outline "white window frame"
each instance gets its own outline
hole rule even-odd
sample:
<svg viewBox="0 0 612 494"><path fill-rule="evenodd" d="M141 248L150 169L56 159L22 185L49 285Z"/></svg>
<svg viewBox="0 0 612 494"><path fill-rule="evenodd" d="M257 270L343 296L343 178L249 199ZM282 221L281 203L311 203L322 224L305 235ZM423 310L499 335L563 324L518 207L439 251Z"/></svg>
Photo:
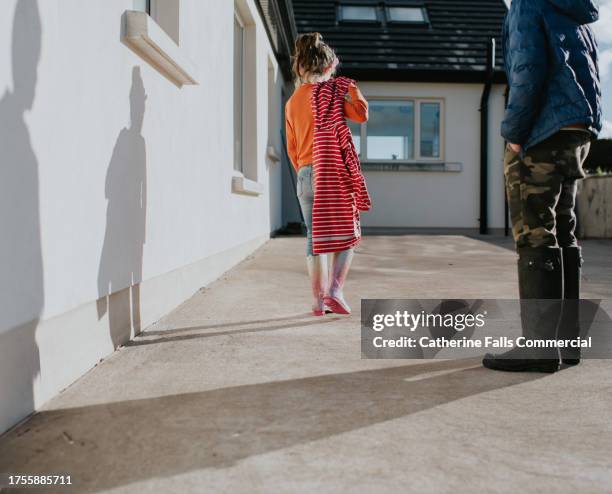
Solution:
<svg viewBox="0 0 612 494"><path fill-rule="evenodd" d="M180 44L180 18L181 0L149 0L149 14L172 39L178 47Z"/></svg>
<svg viewBox="0 0 612 494"><path fill-rule="evenodd" d="M121 28L121 41L166 78L180 88L184 85L197 85L197 69L178 44L180 25L180 0L151 0L144 12L135 1L132 6L138 10L128 10L123 13ZM156 6L157 1L165 1L163 9L159 10ZM146 10L151 11L150 15Z"/></svg>
<svg viewBox="0 0 612 494"><path fill-rule="evenodd" d="M166 34L171 37L176 44L179 45L180 35L180 18L181 0L133 0L133 9L137 11L146 13L163 29Z"/></svg>
<svg viewBox="0 0 612 494"><path fill-rule="evenodd" d="M279 139L280 135L278 131L281 125L281 121L280 117L281 113L279 95L279 89L281 82L280 70L272 52L267 55L267 100L268 110L267 114L268 128L266 156L270 163L276 164L281 161L281 153L279 150L281 144Z"/></svg>
<svg viewBox="0 0 612 494"><path fill-rule="evenodd" d="M239 24L242 30L241 64L240 87L240 124L240 164L237 168L236 145L236 135L234 133L233 161L233 171L244 175L245 167L245 143L246 129L245 106L246 66L245 62L246 28L245 24L239 12L235 8L233 22ZM233 113L234 132L236 132L236 123L235 121L237 114L235 107ZM234 91L236 91L237 77L234 72L233 82L234 86ZM233 65L235 68L235 58L236 48L234 45L233 50ZM236 105L237 103L234 92L233 104Z"/></svg>
<svg viewBox="0 0 612 494"><path fill-rule="evenodd" d="M241 124L242 140L241 144L242 156L242 165L240 170L235 168L235 161L232 156L232 193L254 196L262 195L264 188L263 184L258 182L259 150L258 136L262 129L259 128L258 113L263 110L257 106L262 103L258 97L258 88L260 84L258 77L261 60L258 61L256 21L257 13L251 8L251 4L246 0L235 0L232 23L236 19L243 29L242 86L242 97ZM232 42L232 54L234 48Z"/></svg>
<svg viewBox="0 0 612 494"><path fill-rule="evenodd" d="M367 159L367 122L362 123L360 127L360 158L362 163L440 163L445 161L445 98L401 97L380 97L370 97L366 98L371 102L380 101L389 101L412 102L414 106L414 127L413 131L414 147L414 157L410 159L399 160L387 159ZM420 119L422 103L436 103L440 104L440 157L425 157L421 156L421 121Z"/></svg>

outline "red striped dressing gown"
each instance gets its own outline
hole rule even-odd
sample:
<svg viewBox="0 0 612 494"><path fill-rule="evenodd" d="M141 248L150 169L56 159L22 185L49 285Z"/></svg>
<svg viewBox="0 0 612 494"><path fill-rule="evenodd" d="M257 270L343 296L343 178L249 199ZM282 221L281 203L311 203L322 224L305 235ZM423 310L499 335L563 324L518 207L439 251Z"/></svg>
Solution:
<svg viewBox="0 0 612 494"><path fill-rule="evenodd" d="M312 215L312 232L313 254L320 254L342 251L357 246L361 238L360 211L368 211L371 207L371 200L366 187L359 160L344 113L344 102L349 86L356 82L345 77L337 77L313 86L311 100L315 123L313 153L314 187L315 191Z"/></svg>

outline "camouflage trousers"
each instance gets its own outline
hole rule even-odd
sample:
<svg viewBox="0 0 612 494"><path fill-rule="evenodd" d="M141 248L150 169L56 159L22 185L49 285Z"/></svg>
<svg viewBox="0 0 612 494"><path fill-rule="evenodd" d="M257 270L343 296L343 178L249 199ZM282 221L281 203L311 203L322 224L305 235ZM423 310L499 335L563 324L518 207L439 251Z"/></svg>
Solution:
<svg viewBox="0 0 612 494"><path fill-rule="evenodd" d="M588 132L580 130L561 130L556 134L526 151L523 158L507 146L504 159L504 170L513 234L517 249L528 247L532 248L547 247L569 247L578 245L575 235L576 222L575 209L577 181L585 176L582 166L588 154L591 136Z"/></svg>

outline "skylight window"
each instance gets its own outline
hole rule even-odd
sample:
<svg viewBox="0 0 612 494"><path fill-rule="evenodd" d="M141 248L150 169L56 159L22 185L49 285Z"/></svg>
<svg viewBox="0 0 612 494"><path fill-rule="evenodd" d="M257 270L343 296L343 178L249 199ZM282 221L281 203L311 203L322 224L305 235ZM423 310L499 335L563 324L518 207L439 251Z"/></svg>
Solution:
<svg viewBox="0 0 612 494"><path fill-rule="evenodd" d="M420 7L388 7L387 15L390 22L411 23L426 23L427 20L424 8Z"/></svg>
<svg viewBox="0 0 612 494"><path fill-rule="evenodd" d="M340 20L347 22L378 22L377 10L375 6L365 6L345 5L340 6Z"/></svg>

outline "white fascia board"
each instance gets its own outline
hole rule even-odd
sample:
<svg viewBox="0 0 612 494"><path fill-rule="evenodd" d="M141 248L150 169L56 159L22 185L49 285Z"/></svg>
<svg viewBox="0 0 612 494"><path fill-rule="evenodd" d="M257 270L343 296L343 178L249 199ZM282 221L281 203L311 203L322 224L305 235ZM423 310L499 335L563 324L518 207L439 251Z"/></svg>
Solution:
<svg viewBox="0 0 612 494"><path fill-rule="evenodd" d="M172 39L150 16L143 12L137 11L125 11L123 15L122 36L122 42L126 45L173 83L180 88L184 85L193 85L198 84L195 78L196 70L194 66Z"/></svg>

